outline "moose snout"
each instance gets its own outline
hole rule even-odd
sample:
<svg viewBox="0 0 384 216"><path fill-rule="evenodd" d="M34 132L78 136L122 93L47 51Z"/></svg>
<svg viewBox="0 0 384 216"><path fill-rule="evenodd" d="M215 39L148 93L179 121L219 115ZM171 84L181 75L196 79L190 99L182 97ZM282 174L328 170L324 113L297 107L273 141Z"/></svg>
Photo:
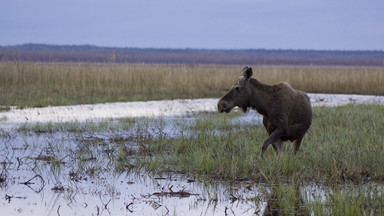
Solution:
<svg viewBox="0 0 384 216"><path fill-rule="evenodd" d="M218 112L222 113L224 112L229 113L231 111L231 107L230 106L227 102L223 101L219 101L218 104Z"/></svg>

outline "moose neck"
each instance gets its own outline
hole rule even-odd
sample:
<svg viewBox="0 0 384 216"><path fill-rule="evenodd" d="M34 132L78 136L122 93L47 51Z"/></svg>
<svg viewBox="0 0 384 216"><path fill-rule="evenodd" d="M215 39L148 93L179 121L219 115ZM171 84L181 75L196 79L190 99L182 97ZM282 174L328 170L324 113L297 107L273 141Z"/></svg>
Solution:
<svg viewBox="0 0 384 216"><path fill-rule="evenodd" d="M250 103L250 105L252 109L256 109L259 113L263 115L267 115L267 111L268 111L267 107L269 107L269 102L270 104L271 98L272 86L265 84L255 79L250 79L252 86L251 84L252 92L252 97Z"/></svg>

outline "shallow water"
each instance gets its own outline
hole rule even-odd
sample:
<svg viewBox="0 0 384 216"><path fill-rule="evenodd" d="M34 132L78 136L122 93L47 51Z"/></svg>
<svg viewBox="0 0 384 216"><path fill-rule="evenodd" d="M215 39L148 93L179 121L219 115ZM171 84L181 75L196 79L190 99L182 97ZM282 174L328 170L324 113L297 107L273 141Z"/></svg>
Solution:
<svg viewBox="0 0 384 216"><path fill-rule="evenodd" d="M116 103L60 107L30 108L21 110L15 109L0 113L0 212L10 215L207 215L264 215L268 204L269 187L265 185L246 182L200 181L192 177L173 173L164 173L160 176L143 172L141 169L124 164L123 170L119 169L118 155L122 145L128 145L135 149L135 136L156 136L165 135L171 137L181 135L180 127L192 125L198 117L208 115L206 111L215 111L217 99L201 99L197 100L184 100ZM16 130L23 124L76 121L77 122L101 121L106 119L113 124L118 124L121 117L145 117L125 130L105 129L101 131L64 132L59 130L52 133L37 134L31 131L20 132ZM335 106L350 103L375 103L384 104L384 97L371 96L310 94L312 106ZM233 124L260 124L261 116L253 111L232 118ZM322 187L314 185L301 188L302 196L325 196Z"/></svg>
<svg viewBox="0 0 384 216"><path fill-rule="evenodd" d="M177 174L167 173L160 175L151 175L133 167L130 172L125 170L121 172L116 169L116 152L119 144L110 140L111 134L91 134L83 135L67 133L41 134L43 135L11 133L3 133L0 140L4 144L1 149L0 160L2 165L0 189L1 193L0 210L8 215L138 215L164 215L168 214L185 215L223 215L226 211L244 215L253 215L256 211L261 212L266 205L265 201L254 201L259 189L255 186L249 187L246 183L214 182L208 183ZM128 141L123 144L135 144Z"/></svg>
<svg viewBox="0 0 384 216"><path fill-rule="evenodd" d="M195 99L193 100L168 100L160 101L138 102L114 103L84 105L68 106L62 106L38 108L12 109L5 112L0 112L0 123L2 128L11 128L26 122L30 123L39 122L57 122L80 121L98 120L114 118L139 117L157 117L162 116L164 117L183 116L194 113L216 111L218 99ZM311 100L312 106L338 106L350 103L365 104L384 104L384 96L343 95L339 94L308 94ZM248 115L244 120L254 115Z"/></svg>

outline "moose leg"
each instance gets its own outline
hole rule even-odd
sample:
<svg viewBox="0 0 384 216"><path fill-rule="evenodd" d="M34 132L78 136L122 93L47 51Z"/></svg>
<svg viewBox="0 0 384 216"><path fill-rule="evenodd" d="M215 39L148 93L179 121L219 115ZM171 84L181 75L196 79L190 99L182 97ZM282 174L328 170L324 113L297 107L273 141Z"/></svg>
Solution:
<svg viewBox="0 0 384 216"><path fill-rule="evenodd" d="M280 154L279 153L281 149L282 140L280 139L278 140L272 144L273 147L276 153L276 154Z"/></svg>
<svg viewBox="0 0 384 216"><path fill-rule="evenodd" d="M263 154L269 145L274 143L279 140L281 135L282 135L282 129L275 129L271 134L267 140L263 143L262 148L261 156L263 156Z"/></svg>
<svg viewBox="0 0 384 216"><path fill-rule="evenodd" d="M300 146L302 141L302 138L301 138L294 140L293 145L293 151L295 155L299 149Z"/></svg>

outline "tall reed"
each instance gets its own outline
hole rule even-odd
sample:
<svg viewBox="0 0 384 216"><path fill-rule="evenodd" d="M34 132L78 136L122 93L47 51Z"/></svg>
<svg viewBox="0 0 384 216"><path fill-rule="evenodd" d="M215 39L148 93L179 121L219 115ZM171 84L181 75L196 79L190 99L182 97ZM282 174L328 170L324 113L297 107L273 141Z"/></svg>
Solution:
<svg viewBox="0 0 384 216"><path fill-rule="evenodd" d="M153 65L131 64L87 64L75 63L71 64L57 63L1 62L0 67L0 105L33 106L63 105L125 101L191 98L219 97L228 90L240 74L242 66L206 65ZM309 92L372 94L384 95L384 68L378 67L359 67L277 66L253 66L255 77L261 81L271 84L282 81L288 82L294 87Z"/></svg>

